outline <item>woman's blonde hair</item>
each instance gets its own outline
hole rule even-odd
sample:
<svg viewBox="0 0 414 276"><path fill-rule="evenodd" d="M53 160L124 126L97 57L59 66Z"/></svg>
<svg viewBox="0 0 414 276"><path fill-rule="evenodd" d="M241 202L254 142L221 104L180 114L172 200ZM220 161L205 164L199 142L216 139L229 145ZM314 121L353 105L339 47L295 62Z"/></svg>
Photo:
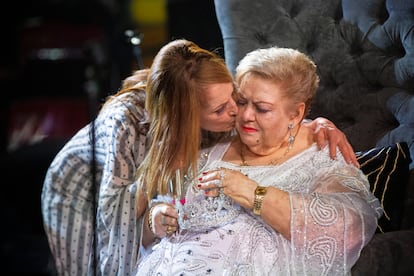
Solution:
<svg viewBox="0 0 414 276"><path fill-rule="evenodd" d="M145 159L138 170L138 175L141 179L141 187L147 192L148 200L159 194L166 194L177 195L177 190L181 187L171 186L175 181L176 171L179 170L181 179L184 175L196 176L197 170L198 151L201 143L200 110L200 93L203 93L209 84L233 82L232 76L224 61L219 55L201 48L193 42L182 39L171 42L161 48L153 61L147 81L146 96L146 109L149 113L150 123L149 135L152 141Z"/></svg>
<svg viewBox="0 0 414 276"><path fill-rule="evenodd" d="M286 96L293 100L293 103L303 102L306 106L304 116L308 115L310 111L310 107L316 94L317 89L319 85L319 77L317 74L317 68L315 64L309 57L297 50L289 48L272 47L265 49L257 49L247 54L240 62L236 69L236 81L240 87L245 77L252 74L271 81L281 86Z"/></svg>

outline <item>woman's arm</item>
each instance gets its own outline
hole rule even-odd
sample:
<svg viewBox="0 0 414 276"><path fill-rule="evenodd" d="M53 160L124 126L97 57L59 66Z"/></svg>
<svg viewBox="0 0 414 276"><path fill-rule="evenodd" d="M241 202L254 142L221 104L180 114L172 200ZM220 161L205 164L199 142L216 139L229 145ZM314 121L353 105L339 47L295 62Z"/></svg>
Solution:
<svg viewBox="0 0 414 276"><path fill-rule="evenodd" d="M319 172L320 178L313 180L318 184L313 192L296 194L283 191L275 187L264 187L266 192L262 199L259 214L264 222L283 235L286 239L290 240L296 230L307 231L309 236L316 235L322 231L336 233L339 229L355 227L357 229L365 222L376 222L376 212L366 203L371 201L364 198L367 194L367 181L357 168L349 166L341 171ZM255 207L256 189L260 184L238 171L226 169L206 173L199 180L199 188L205 190L207 196L216 196L218 192L218 187L241 206L252 211ZM330 224L316 223L321 215L336 215L335 223ZM350 234L359 232L350 230ZM290 228L295 226L295 231Z"/></svg>
<svg viewBox="0 0 414 276"><path fill-rule="evenodd" d="M100 256L100 270L105 274L111 273L124 274L131 273L135 267L139 250L139 244L141 235L140 228L142 217L137 217L136 194L137 185L135 184L136 170L145 155L146 136L139 131L136 120L131 116L131 112L120 101L114 101L112 106L100 113L96 126L98 139L103 151L97 153L105 156L102 169L102 179L100 179L100 191L99 195L97 221L99 239L97 245Z"/></svg>

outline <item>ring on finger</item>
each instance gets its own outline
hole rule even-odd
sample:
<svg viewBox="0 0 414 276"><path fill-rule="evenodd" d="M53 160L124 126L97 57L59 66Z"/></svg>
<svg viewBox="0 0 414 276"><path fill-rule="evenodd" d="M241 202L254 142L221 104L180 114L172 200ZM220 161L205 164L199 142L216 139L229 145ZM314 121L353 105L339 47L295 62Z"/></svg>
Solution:
<svg viewBox="0 0 414 276"><path fill-rule="evenodd" d="M222 186L222 181L218 179L215 179L211 181L210 184L214 184L215 185L219 188L223 187Z"/></svg>
<svg viewBox="0 0 414 276"><path fill-rule="evenodd" d="M323 122L322 127L328 129L329 130L333 129L333 126L329 124L325 123L324 124Z"/></svg>
<svg viewBox="0 0 414 276"><path fill-rule="evenodd" d="M224 170L220 170L220 180L223 181L225 176L225 171Z"/></svg>
<svg viewBox="0 0 414 276"><path fill-rule="evenodd" d="M168 225L167 224L166 233L168 235L169 235L173 233L174 232L173 227L174 226Z"/></svg>
<svg viewBox="0 0 414 276"><path fill-rule="evenodd" d="M220 170L219 172L220 178L217 183L217 185L220 189L222 187L222 183L224 179L225 174L223 170Z"/></svg>

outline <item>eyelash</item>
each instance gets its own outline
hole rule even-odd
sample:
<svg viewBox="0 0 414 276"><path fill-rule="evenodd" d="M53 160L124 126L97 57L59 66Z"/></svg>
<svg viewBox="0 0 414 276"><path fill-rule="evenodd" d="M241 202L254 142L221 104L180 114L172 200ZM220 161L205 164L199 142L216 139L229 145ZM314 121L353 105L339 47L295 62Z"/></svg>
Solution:
<svg viewBox="0 0 414 276"><path fill-rule="evenodd" d="M261 108L255 105L255 108L258 113L266 113L270 111L266 109L261 109ZM239 106L243 106L247 104L247 101L239 99L238 101L237 99L237 105Z"/></svg>
<svg viewBox="0 0 414 276"><path fill-rule="evenodd" d="M243 100L239 99L238 99L236 103L238 104L236 105L242 106L246 104L247 104L247 102Z"/></svg>
<svg viewBox="0 0 414 276"><path fill-rule="evenodd" d="M215 111L215 113L220 115L221 114L224 112L226 106L225 105L219 108L219 109Z"/></svg>

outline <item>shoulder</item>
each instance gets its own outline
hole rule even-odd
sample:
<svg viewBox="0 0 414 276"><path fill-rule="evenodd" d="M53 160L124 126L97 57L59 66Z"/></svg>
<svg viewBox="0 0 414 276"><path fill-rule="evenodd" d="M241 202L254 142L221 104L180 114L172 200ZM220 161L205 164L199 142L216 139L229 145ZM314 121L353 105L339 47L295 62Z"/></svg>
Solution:
<svg viewBox="0 0 414 276"><path fill-rule="evenodd" d="M97 120L106 125L111 125L120 127L137 129L138 132L144 135L148 132L149 119L148 114L145 109L145 92L134 91L136 92L125 93L112 98L111 101L106 103L101 110L98 116Z"/></svg>
<svg viewBox="0 0 414 276"><path fill-rule="evenodd" d="M232 140L232 137L226 137L219 142L212 146L200 150L200 156L199 154L200 164L204 166L207 162L218 161L216 160L221 160L223 156L224 155L231 144Z"/></svg>

